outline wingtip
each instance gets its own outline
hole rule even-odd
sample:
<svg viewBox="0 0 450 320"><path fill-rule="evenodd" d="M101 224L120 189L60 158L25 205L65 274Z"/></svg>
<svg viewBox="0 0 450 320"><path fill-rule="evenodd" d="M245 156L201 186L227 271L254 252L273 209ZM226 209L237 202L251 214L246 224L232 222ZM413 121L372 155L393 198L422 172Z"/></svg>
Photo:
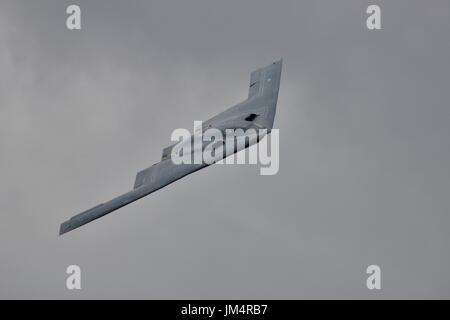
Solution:
<svg viewBox="0 0 450 320"><path fill-rule="evenodd" d="M59 231L59 236L60 236L70 231L70 226L68 226L67 222L63 222L65 223L61 223Z"/></svg>

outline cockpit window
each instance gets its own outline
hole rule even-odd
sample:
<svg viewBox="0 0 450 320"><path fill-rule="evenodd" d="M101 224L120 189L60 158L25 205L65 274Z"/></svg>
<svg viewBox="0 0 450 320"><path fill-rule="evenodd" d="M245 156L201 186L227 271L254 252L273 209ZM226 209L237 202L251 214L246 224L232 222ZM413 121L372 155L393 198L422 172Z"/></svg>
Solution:
<svg viewBox="0 0 450 320"><path fill-rule="evenodd" d="M253 113L251 114L245 118L245 120L250 122L255 120L259 115Z"/></svg>

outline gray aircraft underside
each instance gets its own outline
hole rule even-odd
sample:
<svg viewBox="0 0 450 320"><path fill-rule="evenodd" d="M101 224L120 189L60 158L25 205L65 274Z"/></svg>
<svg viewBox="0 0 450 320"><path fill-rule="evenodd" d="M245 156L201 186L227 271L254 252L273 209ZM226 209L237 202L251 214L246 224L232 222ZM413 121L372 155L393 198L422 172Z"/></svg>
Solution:
<svg viewBox="0 0 450 320"><path fill-rule="evenodd" d="M282 59L251 73L248 98L244 101L203 122L201 130L203 132L208 129L215 128L223 132L227 129L235 129L240 128L244 130L251 129L267 129L268 134L273 126L278 96L282 65ZM171 158L171 151L175 144L163 149L161 161L137 173L133 190L72 217L60 225L60 235L66 233L150 194L185 176L210 165L203 161L197 164L175 164ZM246 142L245 148L259 141L260 136L255 140ZM220 158L230 155L227 151ZM231 153L239 151L236 147Z"/></svg>

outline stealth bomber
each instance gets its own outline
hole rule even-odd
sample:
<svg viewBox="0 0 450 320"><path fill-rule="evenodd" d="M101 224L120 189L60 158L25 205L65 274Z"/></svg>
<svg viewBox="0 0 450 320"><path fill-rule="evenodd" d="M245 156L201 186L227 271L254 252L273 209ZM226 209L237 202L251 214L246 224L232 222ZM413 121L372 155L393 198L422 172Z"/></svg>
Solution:
<svg viewBox="0 0 450 320"><path fill-rule="evenodd" d="M199 131L203 132L208 129L216 129L222 132L228 129L239 129L246 130L251 129L262 130L268 133L272 130L275 115L281 76L282 59L251 73L248 96L246 100L203 122ZM156 191L186 176L211 164L204 161L200 163L175 163L172 158L175 143L163 149L161 161L137 173L133 189L113 199L74 216L60 225L60 235L64 234L116 210ZM247 141L244 148L258 142L261 137L259 135L256 140ZM224 158L230 154L224 152L219 158ZM240 151L237 147L231 153ZM191 139L187 142L191 144ZM206 148L203 143L202 148Z"/></svg>

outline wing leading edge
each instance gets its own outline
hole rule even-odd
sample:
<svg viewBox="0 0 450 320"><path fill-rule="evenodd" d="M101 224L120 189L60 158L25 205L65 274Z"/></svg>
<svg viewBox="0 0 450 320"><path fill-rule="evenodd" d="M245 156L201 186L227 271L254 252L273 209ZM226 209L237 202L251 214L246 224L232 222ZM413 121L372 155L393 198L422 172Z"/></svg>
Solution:
<svg viewBox="0 0 450 320"><path fill-rule="evenodd" d="M243 102L228 109L203 123L203 128L216 128L222 130L229 128L241 128L245 130L249 128L272 130L279 89L282 65L282 59L251 73L248 98ZM164 149L161 161L144 170L138 172L133 189L113 199L74 216L61 224L59 235L64 234L133 202L164 187L189 174L208 166L206 163L196 164L174 164L170 158L173 145Z"/></svg>

